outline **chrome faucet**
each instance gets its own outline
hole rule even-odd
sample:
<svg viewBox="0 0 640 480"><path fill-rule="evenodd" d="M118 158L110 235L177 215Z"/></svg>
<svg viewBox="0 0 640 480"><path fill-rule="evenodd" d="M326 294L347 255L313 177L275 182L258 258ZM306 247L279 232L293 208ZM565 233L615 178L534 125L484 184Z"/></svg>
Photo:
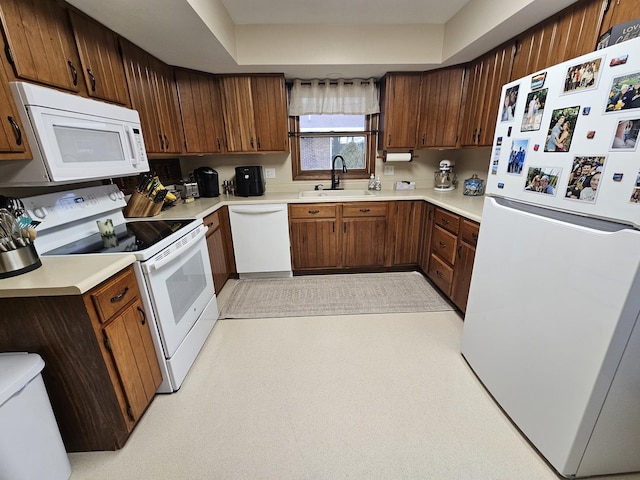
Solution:
<svg viewBox="0 0 640 480"><path fill-rule="evenodd" d="M336 160L339 159L342 161L342 173L347 173L348 172L344 158L340 155L336 155L332 160L331 179L331 190L339 189L340 179L339 174L336 178L335 168Z"/></svg>

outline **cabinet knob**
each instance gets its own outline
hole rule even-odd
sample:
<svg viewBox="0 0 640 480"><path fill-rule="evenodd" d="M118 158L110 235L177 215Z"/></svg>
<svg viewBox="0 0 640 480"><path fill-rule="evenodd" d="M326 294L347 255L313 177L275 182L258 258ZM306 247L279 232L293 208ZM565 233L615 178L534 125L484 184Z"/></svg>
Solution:
<svg viewBox="0 0 640 480"><path fill-rule="evenodd" d="M447 244L441 241L439 241L439 244L440 248L446 248Z"/></svg>
<svg viewBox="0 0 640 480"><path fill-rule="evenodd" d="M437 270L436 269L436 274L438 278L443 278L443 276L442 272L441 272Z"/></svg>
<svg viewBox="0 0 640 480"><path fill-rule="evenodd" d="M362 213L366 213L370 212L370 209L368 208L362 208L358 210Z"/></svg>
<svg viewBox="0 0 640 480"><path fill-rule="evenodd" d="M320 212L319 210L308 210L308 213L311 214L316 214Z"/></svg>
<svg viewBox="0 0 640 480"><path fill-rule="evenodd" d="M442 224L447 225L450 223L449 220L445 219L447 218L442 218L441 221Z"/></svg>

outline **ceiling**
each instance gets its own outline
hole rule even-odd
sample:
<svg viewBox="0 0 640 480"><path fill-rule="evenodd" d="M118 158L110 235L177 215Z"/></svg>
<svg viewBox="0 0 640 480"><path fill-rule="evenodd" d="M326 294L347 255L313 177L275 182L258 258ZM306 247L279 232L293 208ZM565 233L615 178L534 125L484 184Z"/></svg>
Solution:
<svg viewBox="0 0 640 480"><path fill-rule="evenodd" d="M421 71L469 61L575 2L575 0L229 0L111 0L103 2L92 0L67 0L68 2L168 64L214 73L247 73L280 72L288 78L378 78L388 71Z"/></svg>

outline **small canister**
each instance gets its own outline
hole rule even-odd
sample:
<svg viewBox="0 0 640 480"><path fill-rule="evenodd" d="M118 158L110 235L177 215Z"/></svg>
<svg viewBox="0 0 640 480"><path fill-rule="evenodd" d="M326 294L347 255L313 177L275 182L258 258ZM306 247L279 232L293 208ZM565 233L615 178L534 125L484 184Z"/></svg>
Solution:
<svg viewBox="0 0 640 480"><path fill-rule="evenodd" d="M479 196L483 195L484 191L484 180L480 179L477 174L473 174L471 178L466 179L464 182L464 187L463 194L467 196Z"/></svg>

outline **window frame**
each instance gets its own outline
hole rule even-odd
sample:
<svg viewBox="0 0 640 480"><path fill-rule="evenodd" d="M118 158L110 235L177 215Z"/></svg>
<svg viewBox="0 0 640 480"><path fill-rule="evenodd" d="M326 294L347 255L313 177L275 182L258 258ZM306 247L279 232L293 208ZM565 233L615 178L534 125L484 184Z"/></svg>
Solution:
<svg viewBox="0 0 640 480"><path fill-rule="evenodd" d="M305 170L301 169L300 144L299 140L301 136L327 137L344 136L359 136L364 134L366 136L365 169L349 169L348 173L343 173L340 169L340 176L342 180L357 179L369 179L371 174L375 173L375 163L377 152L377 139L379 118L379 114L374 114L370 115L365 115L365 132L356 131L350 132L300 132L300 122L298 116L289 116L289 123L290 149L291 154L292 174L293 181L317 180L330 180L331 176L331 170Z"/></svg>

